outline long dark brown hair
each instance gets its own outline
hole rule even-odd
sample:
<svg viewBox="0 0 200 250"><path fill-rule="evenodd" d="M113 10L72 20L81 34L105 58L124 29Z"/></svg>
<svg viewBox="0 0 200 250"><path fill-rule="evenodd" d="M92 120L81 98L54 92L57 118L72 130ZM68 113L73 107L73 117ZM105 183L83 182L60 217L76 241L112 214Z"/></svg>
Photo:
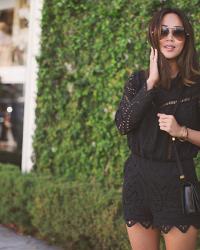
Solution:
<svg viewBox="0 0 200 250"><path fill-rule="evenodd" d="M183 49L181 53L177 58L177 62L180 76L183 83L189 85L195 83L195 79L200 73L198 58L194 43L194 34L192 26L186 16L181 10L172 8L167 8L159 10L155 13L152 19L149 24L148 37L149 41L153 48L157 48L159 57L158 60L158 66L160 79L158 84L159 84L166 88L169 88L171 80L170 75L170 68L168 60L164 56L160 51L159 46L160 35L161 27L161 23L163 18L166 14L173 13L177 15L181 20L186 33L185 42Z"/></svg>

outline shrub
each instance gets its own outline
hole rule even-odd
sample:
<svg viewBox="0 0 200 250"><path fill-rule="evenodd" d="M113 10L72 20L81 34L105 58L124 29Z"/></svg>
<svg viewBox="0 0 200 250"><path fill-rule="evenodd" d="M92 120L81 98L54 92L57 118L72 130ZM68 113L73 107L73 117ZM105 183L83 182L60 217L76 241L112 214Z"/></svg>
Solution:
<svg viewBox="0 0 200 250"><path fill-rule="evenodd" d="M34 177L35 176L31 174L27 175L22 175L18 167L11 165L6 165L0 164L0 196L1 196L0 203L0 217L1 223L6 224L10 223L17 224L22 231L29 232L33 231L31 224L31 219L29 209L29 203L32 199L32 190L35 182Z"/></svg>
<svg viewBox="0 0 200 250"><path fill-rule="evenodd" d="M124 224L122 220L121 213L120 191L113 188L108 189L97 183L93 180L88 180L67 181L66 177L54 177L51 175L38 175L34 173L22 175L16 167L10 166L3 167L0 164L0 192L1 196L0 205L0 222L3 224L16 224L20 231L33 234L40 238L46 239L52 243L57 243L63 246L67 249L127 249L129 247Z"/></svg>

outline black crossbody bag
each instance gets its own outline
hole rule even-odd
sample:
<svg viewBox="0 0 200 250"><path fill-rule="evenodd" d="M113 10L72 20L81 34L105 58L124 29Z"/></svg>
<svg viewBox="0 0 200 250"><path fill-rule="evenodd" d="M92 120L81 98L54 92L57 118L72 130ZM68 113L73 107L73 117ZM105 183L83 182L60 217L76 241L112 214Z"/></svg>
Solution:
<svg viewBox="0 0 200 250"><path fill-rule="evenodd" d="M179 171L180 177L179 175L180 182L181 194L182 210L184 214L193 214L200 213L200 181L196 181L195 183L188 182L184 174L182 164L178 153L177 146L177 139L174 137L172 137L172 142L176 159L176 164ZM174 111L173 115L175 116L175 113L177 109L179 102L180 104L182 94L183 92L183 86L180 91L180 94L177 103L175 104Z"/></svg>

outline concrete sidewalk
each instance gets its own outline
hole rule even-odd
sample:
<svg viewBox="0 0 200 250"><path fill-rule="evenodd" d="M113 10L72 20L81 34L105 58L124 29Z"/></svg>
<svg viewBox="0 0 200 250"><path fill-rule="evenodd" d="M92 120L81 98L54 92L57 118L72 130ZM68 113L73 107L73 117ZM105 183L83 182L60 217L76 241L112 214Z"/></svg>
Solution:
<svg viewBox="0 0 200 250"><path fill-rule="evenodd" d="M51 246L44 242L45 241L38 240L34 238L31 236L27 236L16 234L13 230L0 226L0 250L63 250L60 248L55 246Z"/></svg>

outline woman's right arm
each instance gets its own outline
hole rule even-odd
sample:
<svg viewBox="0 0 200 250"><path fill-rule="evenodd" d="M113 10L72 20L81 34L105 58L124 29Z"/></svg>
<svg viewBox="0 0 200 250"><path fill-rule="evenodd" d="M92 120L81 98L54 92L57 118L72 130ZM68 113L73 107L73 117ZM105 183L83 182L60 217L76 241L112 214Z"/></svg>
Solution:
<svg viewBox="0 0 200 250"><path fill-rule="evenodd" d="M143 116L150 105L154 95L154 88L155 84L159 81L159 75L157 62L158 60L158 53L157 49L151 48L150 59L150 73L148 78L144 85L139 89L137 86L141 84L139 80L139 73L131 75L124 88L124 92L118 109L115 116L115 122L117 127L121 134L126 134L137 127Z"/></svg>
<svg viewBox="0 0 200 250"><path fill-rule="evenodd" d="M143 116L151 103L154 96L154 89L149 89L147 82L142 86L141 86L138 91L138 88L141 83L140 81L139 83L139 78L138 74L140 73L136 73L131 75L124 87L124 92L115 116L115 122L118 129L121 134L126 134L137 127Z"/></svg>

